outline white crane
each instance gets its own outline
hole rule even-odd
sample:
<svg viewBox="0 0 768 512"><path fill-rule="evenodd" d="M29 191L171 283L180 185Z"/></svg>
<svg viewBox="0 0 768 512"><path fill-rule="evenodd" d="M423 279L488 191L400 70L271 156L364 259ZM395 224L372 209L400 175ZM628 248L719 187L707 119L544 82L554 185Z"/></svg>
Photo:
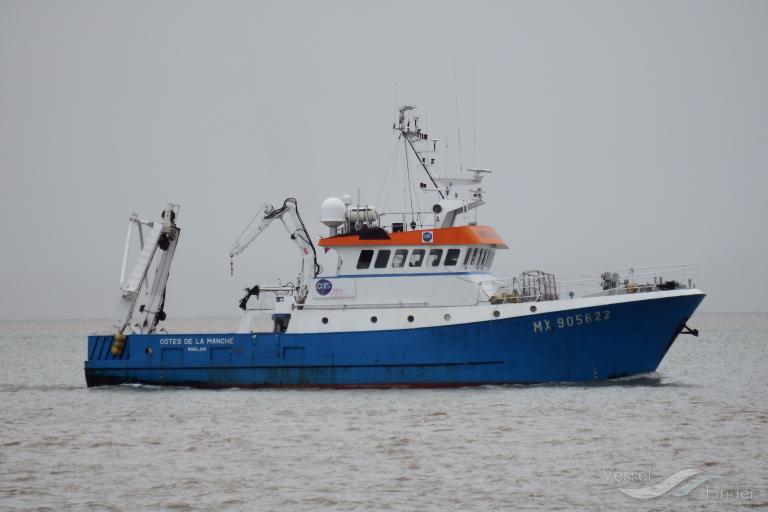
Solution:
<svg viewBox="0 0 768 512"><path fill-rule="evenodd" d="M251 244L273 221L278 219L282 222L290 237L302 252L302 265L294 291L297 304L303 303L308 293L308 281L320 274L321 268L317 262L317 256L315 247L299 213L296 198L286 198L280 208L275 208L270 204L265 204L260 211L245 228L243 232L230 249L230 258L237 256L247 249ZM243 310L248 298L252 295L258 295L259 291L274 291L270 288L256 286L246 290L247 294L240 303Z"/></svg>
<svg viewBox="0 0 768 512"><path fill-rule="evenodd" d="M159 322L167 318L164 311L166 288L171 264L180 235L180 230L175 223L180 206L169 203L163 211L160 222L153 222L140 219L135 213L130 217L120 279L120 295L114 326L116 332L112 347L112 353L117 356L121 355L125 340L125 333L150 334L154 333ZM139 255L127 279L125 274L131 236L134 226L139 233Z"/></svg>

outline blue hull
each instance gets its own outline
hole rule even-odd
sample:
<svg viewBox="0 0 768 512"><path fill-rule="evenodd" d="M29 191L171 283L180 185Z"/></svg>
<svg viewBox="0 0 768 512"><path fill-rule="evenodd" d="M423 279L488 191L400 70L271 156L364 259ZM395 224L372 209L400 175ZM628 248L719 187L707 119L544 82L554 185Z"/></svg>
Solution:
<svg viewBox="0 0 768 512"><path fill-rule="evenodd" d="M129 335L121 356L115 357L109 352L113 336L89 336L85 373L88 386L135 383L200 387L428 387L602 380L655 371L663 358L704 297L700 294L637 301L467 324L384 331L296 334L221 334Z"/></svg>

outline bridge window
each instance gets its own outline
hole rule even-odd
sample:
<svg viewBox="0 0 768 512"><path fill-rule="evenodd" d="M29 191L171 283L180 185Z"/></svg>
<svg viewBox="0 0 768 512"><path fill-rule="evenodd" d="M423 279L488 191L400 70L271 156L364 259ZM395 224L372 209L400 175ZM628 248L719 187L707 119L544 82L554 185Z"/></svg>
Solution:
<svg viewBox="0 0 768 512"><path fill-rule="evenodd" d="M460 254L460 249L456 248L451 248L453 249L448 249L444 262L444 266L455 266L459 258Z"/></svg>
<svg viewBox="0 0 768 512"><path fill-rule="evenodd" d="M409 267L420 267L424 259L425 253L426 251L423 249L416 249L412 251L411 257L409 261Z"/></svg>
<svg viewBox="0 0 768 512"><path fill-rule="evenodd" d="M464 266L467 266L469 262L470 257L472 252L472 248L467 248L467 249L463 263Z"/></svg>
<svg viewBox="0 0 768 512"><path fill-rule="evenodd" d="M492 264L493 260L495 256L495 250L490 250L489 253L489 257L487 263L486 261L487 268L490 268Z"/></svg>
<svg viewBox="0 0 768 512"><path fill-rule="evenodd" d="M488 250L486 249L481 249L480 257L478 259L478 268L483 268L488 255Z"/></svg>
<svg viewBox="0 0 768 512"><path fill-rule="evenodd" d="M391 266L394 268L399 268L404 267L408 251L407 249L396 249L393 259L392 257L392 262Z"/></svg>
<svg viewBox="0 0 768 512"><path fill-rule="evenodd" d="M359 257L356 267L358 269L369 269L373 256L374 250L362 250Z"/></svg>
<svg viewBox="0 0 768 512"><path fill-rule="evenodd" d="M428 265L434 267L439 265L442 257L443 249L431 249L429 253L428 260Z"/></svg>
<svg viewBox="0 0 768 512"><path fill-rule="evenodd" d="M471 266L475 264L477 257L478 253L478 249L477 248L473 248L471 252L471 254L469 264Z"/></svg>
<svg viewBox="0 0 768 512"><path fill-rule="evenodd" d="M391 250L379 250L376 257L374 265L375 268L386 268L390 256Z"/></svg>

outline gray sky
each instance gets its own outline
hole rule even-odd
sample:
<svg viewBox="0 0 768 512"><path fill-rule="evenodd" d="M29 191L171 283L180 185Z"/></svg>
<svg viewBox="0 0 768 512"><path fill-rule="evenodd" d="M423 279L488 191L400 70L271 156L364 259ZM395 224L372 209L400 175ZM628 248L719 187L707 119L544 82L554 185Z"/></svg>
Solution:
<svg viewBox="0 0 768 512"><path fill-rule="evenodd" d="M326 232L317 221L322 199L361 189L364 200L375 198L392 151L392 112L395 81L400 102L416 103L429 118L430 135L449 137L448 165L456 166L456 114L452 63L455 58L465 165L472 164L473 65L476 69L478 165L493 169L479 222L495 226L512 249L496 257L496 274L507 277L533 267L570 275L636 265L697 262L702 265L697 285L710 294L703 308L710 311L768 311L768 240L765 224L768 213L768 2L369 2L57 2L0 0L0 241L0 319L106 317L113 312L127 217L133 211L154 219L167 201L180 203L182 236L171 275L167 312L176 317L234 314L242 286L294 276L300 255L278 226L236 261L236 277L229 277L228 248L261 203L296 196L315 238Z"/></svg>

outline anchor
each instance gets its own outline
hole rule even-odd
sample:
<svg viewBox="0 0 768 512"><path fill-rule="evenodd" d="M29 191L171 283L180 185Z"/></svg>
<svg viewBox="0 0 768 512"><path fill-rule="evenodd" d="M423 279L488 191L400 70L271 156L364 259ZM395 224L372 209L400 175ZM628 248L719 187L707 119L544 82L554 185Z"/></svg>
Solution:
<svg viewBox="0 0 768 512"><path fill-rule="evenodd" d="M688 334L697 337L699 336L699 330L697 329L692 329L686 324L688 323L684 323L681 332L681 334Z"/></svg>

